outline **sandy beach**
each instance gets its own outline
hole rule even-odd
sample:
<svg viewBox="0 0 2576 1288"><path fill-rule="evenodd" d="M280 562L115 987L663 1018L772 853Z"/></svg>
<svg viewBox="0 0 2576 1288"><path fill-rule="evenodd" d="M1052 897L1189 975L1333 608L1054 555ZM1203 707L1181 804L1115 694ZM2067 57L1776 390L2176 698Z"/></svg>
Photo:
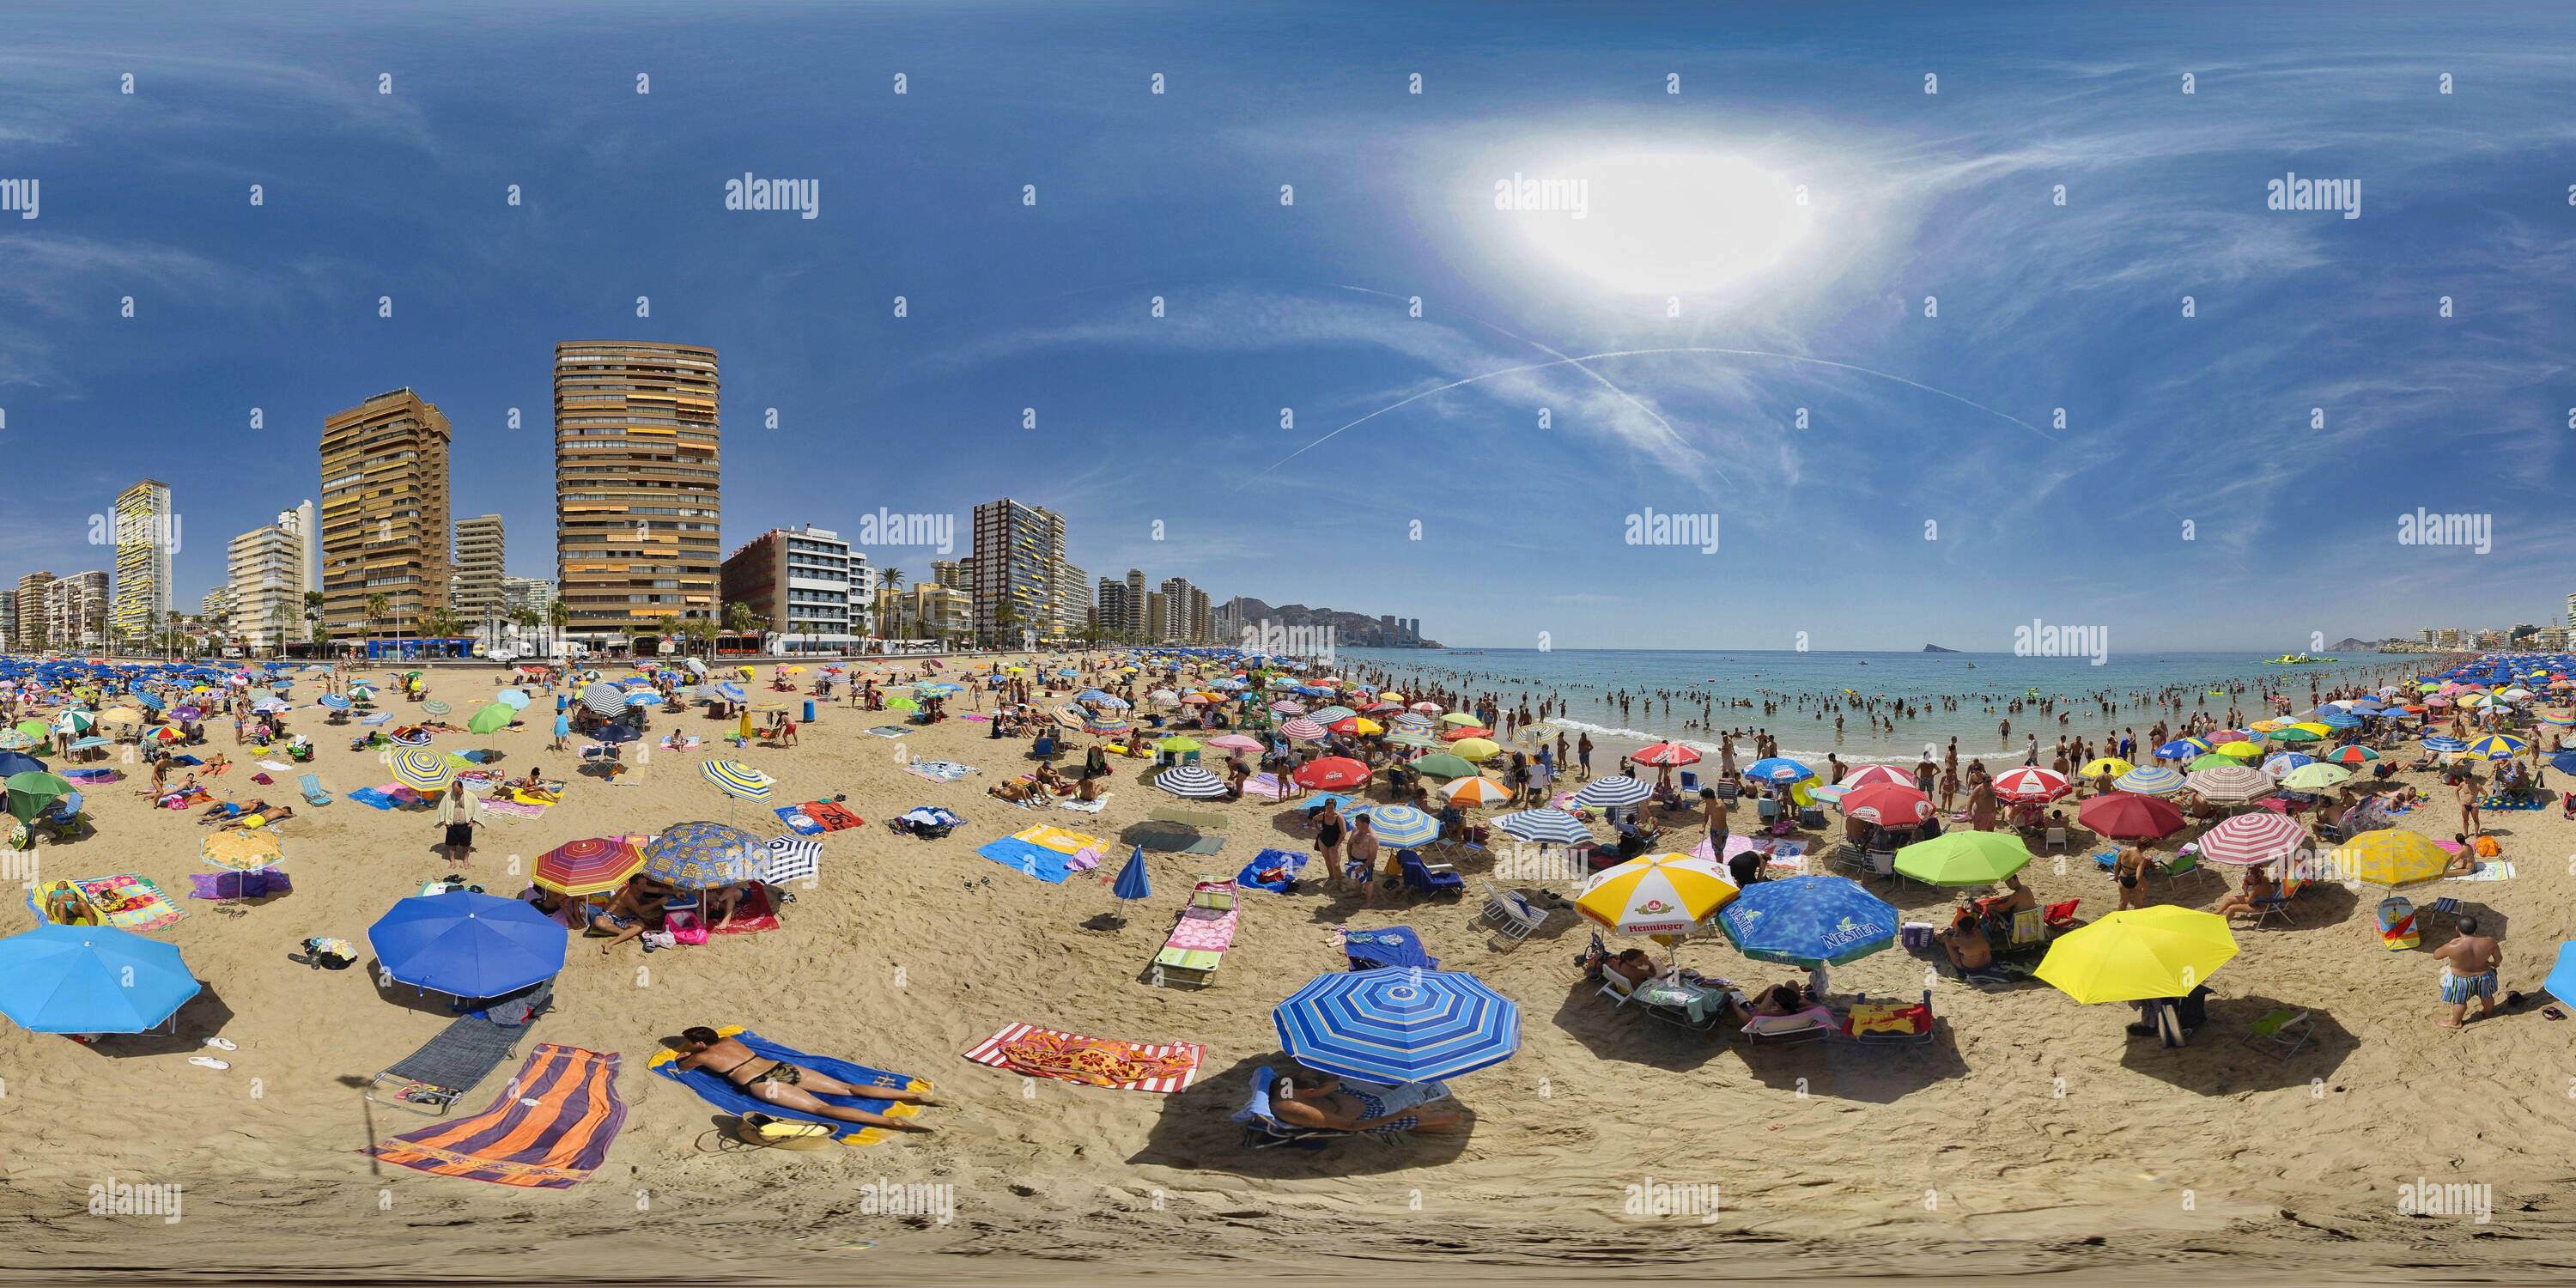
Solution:
<svg viewBox="0 0 2576 1288"><path fill-rule="evenodd" d="M2568 1247L2557 1187L2569 1150L2567 1033L2526 1005L2453 1033L2436 1027L2434 948L2384 950L2368 902L2333 886L2309 892L2292 928L2241 929L2201 1034L2177 1051L2124 1035L2127 1006L2081 1006L2043 984L1980 992L1898 948L1835 970L1835 988L1931 999L1940 1024L1930 1047L1749 1049L1614 1009L1571 964L1590 927L1566 914L1514 952L1489 947L1473 899L1386 903L1252 892L1216 986L1196 992L1151 987L1139 977L1198 875L1230 875L1263 845L1304 846L1276 804L1232 802L1218 855L1148 854L1154 898L1118 909L1103 881L1148 810L1171 803L1141 761L1113 760L1113 795L1099 816L1013 808L983 790L1024 767L1023 745L956 718L891 741L865 732L889 719L837 703L802 731L801 746L733 752L703 715L656 718L709 740L697 753L657 752L617 786L582 777L541 819L491 818L469 874L495 894L517 894L536 855L566 840L708 819L775 834L769 808L721 796L697 771L711 748L777 777L780 803L844 794L868 826L823 837L823 871L771 930L648 954L579 939L529 1040L620 1053L627 1117L596 1176L565 1191L514 1189L387 1167L359 1151L425 1121L361 1098L366 1081L447 1023L440 999L287 960L304 935L350 937L444 869L430 815L339 801L283 824L294 894L250 907L180 898L186 919L161 931L206 984L169 1037L108 1038L95 1048L10 1027L0 1033L11 1277L586 1279L684 1273L776 1281L1399 1275L1413 1262L1457 1278L1706 1273L1815 1277L2085 1270L2164 1279L2225 1253L2232 1274L2325 1278L2385 1266L2524 1267ZM1283 1063L1269 1009L1306 979L1344 967L1330 930L1398 924L1520 1005L1525 1034L1515 1059L1454 1081L1473 1133L1253 1152L1230 1120L1256 1067ZM924 1111L936 1134L813 1153L725 1148L716 1110L643 1064L691 1024L745 1024L780 1042L930 1079L955 1107ZM2503 926L2505 987L2535 993L2558 943L2576 933L2561 890L2576 831L2553 810L2490 815L2515 879L2431 884ZM1208 1050L1194 1084L1169 1096L1024 1079L959 1057L1012 1022ZM45 879L135 872L181 894L201 866L195 813L147 808L132 778L88 793L95 834L37 851ZM1050 886L976 855L976 845L1042 821L1110 839L1109 867ZM291 721L322 744L313 768L335 794L387 781L385 767L301 704ZM439 749L495 748L505 771L573 769L535 727L439 737ZM2041 898L2108 911L2112 883L2079 854L2027 870ZM185 1218L89 1216L93 1185L181 1185ZM2239 1042L2252 1020L2279 1006L2312 1012L2318 1039L2285 1062ZM2401 1185L2491 1186L2490 1216L2401 1216ZM1682 963L1745 982L1791 976L1710 938L1682 946ZM878 821L919 804L948 805L967 822L937 842L892 835ZM470 711L498 684L496 670L439 669L430 694ZM939 1186L952 1211L886 1216L868 1205L897 1186ZM1941 920L1949 893L1900 883L1885 895L1911 918ZM2209 907L2222 884L2206 872L2155 889L2157 901ZM980 772L944 785L905 772L909 758L958 760ZM236 1043L223 1072L188 1063L212 1033ZM293 795L245 784L254 756L239 753L223 794ZM2447 839L2452 814L2436 804L2404 824ZM464 1099L459 1116L493 1098L516 1061ZM1679 1194L1695 1210L1658 1216L1657 1196Z"/></svg>

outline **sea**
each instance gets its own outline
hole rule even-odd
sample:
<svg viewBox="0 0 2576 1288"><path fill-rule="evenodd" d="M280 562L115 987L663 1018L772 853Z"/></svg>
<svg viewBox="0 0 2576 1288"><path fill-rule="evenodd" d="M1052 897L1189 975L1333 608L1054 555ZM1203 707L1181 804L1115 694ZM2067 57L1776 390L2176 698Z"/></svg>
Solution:
<svg viewBox="0 0 2576 1288"><path fill-rule="evenodd" d="M2233 706L2249 720L2264 718L2266 692L2279 692L2304 713L2312 681L2321 692L2339 685L2400 683L2447 663L2429 656L2358 653L2336 656L2328 664L2270 665L2251 654L2184 651L2114 655L2105 661L1983 653L1339 648L1332 665L1347 678L1387 678L1410 695L1415 688L1498 694L1506 710L1547 695L1565 698L1567 710L1555 723L1592 734L1595 743L1613 753L1667 739L1714 750L1718 731L1768 729L1790 758L1819 760L1830 751L1848 762L1911 763L1927 749L1957 737L1961 755L2020 759L2033 732L2047 748L2061 732L2096 739L2112 729L2134 729L2142 740L2173 697L2182 700L2181 712L2223 718ZM1873 729L1851 702L1873 699L1914 701L1915 715L1896 717L1896 730ZM1702 725L1701 693L1754 706L1713 706ZM2067 723L2035 706L2052 697ZM1738 736L1739 756L1750 761L1750 742Z"/></svg>

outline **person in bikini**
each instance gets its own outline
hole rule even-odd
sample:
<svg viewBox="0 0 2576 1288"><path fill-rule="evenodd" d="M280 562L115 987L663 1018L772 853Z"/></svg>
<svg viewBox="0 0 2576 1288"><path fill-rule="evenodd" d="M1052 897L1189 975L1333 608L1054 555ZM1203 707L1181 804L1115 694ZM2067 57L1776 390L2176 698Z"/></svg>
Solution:
<svg viewBox="0 0 2576 1288"><path fill-rule="evenodd" d="M1425 1091L1446 1091L1437 1084L1411 1084L1391 1089L1365 1090L1329 1075L1302 1070L1296 1079L1280 1078L1272 1094L1272 1110L1280 1122L1297 1127L1343 1131L1452 1133L1464 1129L1469 1119L1459 1111L1421 1109Z"/></svg>
<svg viewBox="0 0 2576 1288"><path fill-rule="evenodd" d="M706 1069L767 1104L801 1113L904 1132L927 1134L933 1129L907 1118L897 1118L852 1107L835 1106L818 1098L826 1094L938 1107L946 1102L923 1092L887 1086L855 1086L798 1066L761 1056L734 1038L720 1036L713 1028L698 1026L684 1030L681 1036L688 1045L677 1063L682 1070Z"/></svg>

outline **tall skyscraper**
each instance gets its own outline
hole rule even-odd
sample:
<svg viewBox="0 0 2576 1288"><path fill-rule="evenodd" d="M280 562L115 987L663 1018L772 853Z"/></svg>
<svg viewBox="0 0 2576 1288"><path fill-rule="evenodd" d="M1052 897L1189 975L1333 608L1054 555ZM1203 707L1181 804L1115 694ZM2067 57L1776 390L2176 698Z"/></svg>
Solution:
<svg viewBox="0 0 2576 1288"><path fill-rule="evenodd" d="M168 485L147 477L121 492L115 500L113 521L115 546L113 626L115 637L141 644L166 629L173 604L171 560L178 530Z"/></svg>
<svg viewBox="0 0 2576 1288"><path fill-rule="evenodd" d="M449 605L449 420L436 408L407 387L380 394L327 418L321 440L321 510L319 532L324 621L337 639L423 635L428 615ZM381 620L370 620L366 604L373 595L384 595L388 610Z"/></svg>
<svg viewBox="0 0 2576 1288"><path fill-rule="evenodd" d="M655 342L583 341L557 344L554 371L557 563L557 594L571 614L565 637L598 646L625 646L661 618L719 620L721 498L718 355L712 348Z"/></svg>
<svg viewBox="0 0 2576 1288"><path fill-rule="evenodd" d="M303 536L289 527L302 517L299 510L282 511L277 522L240 534L227 543L227 585L233 630L247 649L275 651L305 638L303 595Z"/></svg>
<svg viewBox="0 0 2576 1288"><path fill-rule="evenodd" d="M1144 618L1149 624L1144 628L1141 637L1143 643L1164 643L1168 638L1163 625L1167 619L1168 605L1166 592L1159 590L1149 590L1144 595Z"/></svg>
<svg viewBox="0 0 2576 1288"><path fill-rule="evenodd" d="M307 499L292 509L279 512L275 526L296 538L300 548L300 562L299 593L320 592L322 588L319 548L319 527L315 503Z"/></svg>
<svg viewBox="0 0 2576 1288"><path fill-rule="evenodd" d="M1097 583L1093 622L1104 634L1114 637L1122 637L1128 632L1128 587L1126 582L1102 576Z"/></svg>
<svg viewBox="0 0 2576 1288"><path fill-rule="evenodd" d="M1065 542L1063 519L1052 511L1005 498L975 506L973 522L973 632L980 640L1017 640L1022 632L1049 634L1056 619L1052 608Z"/></svg>
<svg viewBox="0 0 2576 1288"><path fill-rule="evenodd" d="M1059 559L1052 598L1052 624L1050 633L1059 636L1070 636L1086 628L1092 615L1091 587L1085 570Z"/></svg>
<svg viewBox="0 0 2576 1288"><path fill-rule="evenodd" d="M37 571L22 576L18 583L15 599L17 607L16 625L12 638L13 647L30 651L56 644L50 634L50 619L48 611L48 591L56 577L49 571Z"/></svg>
<svg viewBox="0 0 2576 1288"><path fill-rule="evenodd" d="M1124 602L1125 616L1119 627L1128 635L1141 639L1149 638L1147 597L1148 593L1144 573L1140 570L1132 567L1124 574L1127 591Z"/></svg>
<svg viewBox="0 0 2576 1288"><path fill-rule="evenodd" d="M496 619L504 613L501 583L504 573L504 524L500 514L488 514L457 520L454 529L453 605L470 630L479 629L488 618Z"/></svg>
<svg viewBox="0 0 2576 1288"><path fill-rule="evenodd" d="M14 644L17 634L17 592L10 589L0 589L0 641Z"/></svg>

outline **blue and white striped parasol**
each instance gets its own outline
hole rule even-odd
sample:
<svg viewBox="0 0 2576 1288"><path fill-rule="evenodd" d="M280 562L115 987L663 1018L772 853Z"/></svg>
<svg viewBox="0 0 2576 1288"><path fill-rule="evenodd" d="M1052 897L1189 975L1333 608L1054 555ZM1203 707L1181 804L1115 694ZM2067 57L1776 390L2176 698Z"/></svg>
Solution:
<svg viewBox="0 0 2576 1288"><path fill-rule="evenodd" d="M1391 967L1318 976L1273 1009L1273 1020L1284 1050L1303 1065L1334 1076L1394 1085L1447 1078L1500 1063L1516 1053L1521 1036L1518 1006L1471 976L1457 972Z"/></svg>

